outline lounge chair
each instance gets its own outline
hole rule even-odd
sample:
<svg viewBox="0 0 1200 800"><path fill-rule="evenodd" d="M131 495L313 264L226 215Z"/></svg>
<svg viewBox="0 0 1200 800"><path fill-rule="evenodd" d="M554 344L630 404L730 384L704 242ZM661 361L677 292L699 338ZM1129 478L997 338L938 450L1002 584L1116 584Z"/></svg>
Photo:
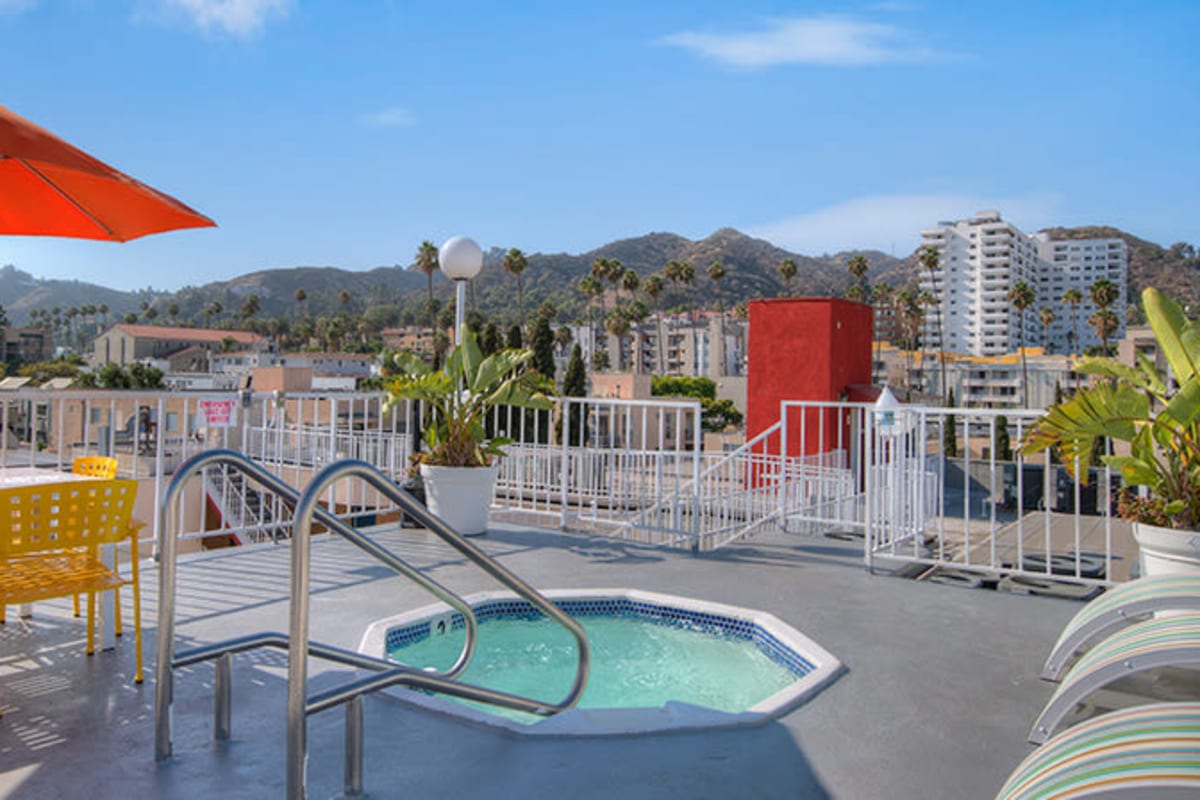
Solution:
<svg viewBox="0 0 1200 800"><path fill-rule="evenodd" d="M1079 724L1055 736L1025 759L1011 775L995 800L1063 800L1086 797L1127 798L1135 799L1200 797L1200 703L1187 702L1145 705L1115 711Z"/></svg>
<svg viewBox="0 0 1200 800"><path fill-rule="evenodd" d="M1118 631L1098 643L1075 662L1065 674L1062 682L1035 722L1029 736L1029 741L1040 744L1046 741L1066 715L1089 695L1120 678L1150 669L1163 667L1200 664L1200 613L1189 613L1149 619Z"/></svg>
<svg viewBox="0 0 1200 800"><path fill-rule="evenodd" d="M1086 605L1064 629L1046 661L1042 673L1043 679L1058 680L1066 667L1081 650L1093 644L1115 630L1152 613L1169 610L1200 610L1200 577L1174 575L1170 576L1145 577L1126 583L1112 589Z"/></svg>

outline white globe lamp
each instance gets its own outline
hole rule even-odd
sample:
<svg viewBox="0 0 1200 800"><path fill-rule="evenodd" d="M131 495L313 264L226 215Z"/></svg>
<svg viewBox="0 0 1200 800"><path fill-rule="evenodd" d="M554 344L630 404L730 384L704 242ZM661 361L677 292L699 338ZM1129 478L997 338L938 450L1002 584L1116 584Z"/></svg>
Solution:
<svg viewBox="0 0 1200 800"><path fill-rule="evenodd" d="M480 272L483 262L483 252L476 242L466 236L455 236L444 242L439 251L439 266L443 273L456 284L455 345L462 341L465 322L466 282L474 278Z"/></svg>

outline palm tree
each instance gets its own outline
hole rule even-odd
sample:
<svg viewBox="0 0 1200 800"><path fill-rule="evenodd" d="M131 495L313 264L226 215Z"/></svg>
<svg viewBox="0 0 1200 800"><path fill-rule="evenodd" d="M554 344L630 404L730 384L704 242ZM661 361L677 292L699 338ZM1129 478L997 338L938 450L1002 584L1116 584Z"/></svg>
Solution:
<svg viewBox="0 0 1200 800"><path fill-rule="evenodd" d="M101 316L101 323L102 327L107 327L107 315L109 311L109 308L107 304L102 303L97 306L97 311Z"/></svg>
<svg viewBox="0 0 1200 800"><path fill-rule="evenodd" d="M1022 372L1022 407L1028 407L1027 390L1027 373L1025 347L1025 311L1034 304L1036 297L1034 290L1024 281L1017 281L1010 289L1006 297L1017 312L1018 338Z"/></svg>
<svg viewBox="0 0 1200 800"><path fill-rule="evenodd" d="M521 275L528 265L527 258L519 248L512 248L504 255L503 264L504 270L516 278L518 297L519 323L524 330L525 320L523 308L523 291Z"/></svg>
<svg viewBox="0 0 1200 800"><path fill-rule="evenodd" d="M613 307L616 308L620 303L620 291L621 285L625 271L625 268L620 259L605 259L605 272L604 277L612 286L614 293L614 300Z"/></svg>
<svg viewBox="0 0 1200 800"><path fill-rule="evenodd" d="M618 344L616 362L616 371L620 372L624 370L624 349L623 344L624 338L630 331L630 321L621 308L613 308L607 315L605 321L605 330L616 338Z"/></svg>
<svg viewBox="0 0 1200 800"><path fill-rule="evenodd" d="M1079 338L1077 325L1076 312L1077 307L1083 300L1083 295L1080 289L1073 287L1066 290L1062 296L1061 300L1068 305L1070 312L1072 331L1072 354L1078 354L1079 350Z"/></svg>
<svg viewBox="0 0 1200 800"><path fill-rule="evenodd" d="M792 295L791 282L797 275L798 269L796 262L791 258L786 258L779 265L778 270L785 283L785 295L790 297Z"/></svg>
<svg viewBox="0 0 1200 800"><path fill-rule="evenodd" d="M904 289L896 294L894 300L894 315L904 342L905 360L906 367L905 376L906 391L911 388L911 377L913 368L912 359L912 354L917 345L917 336L924 323L924 313L919 301L919 297L912 289Z"/></svg>
<svg viewBox="0 0 1200 800"><path fill-rule="evenodd" d="M556 345L560 351L565 352L567 347L572 343L573 335L569 326L562 325L554 330L554 340Z"/></svg>
<svg viewBox="0 0 1200 800"><path fill-rule="evenodd" d="M714 293L717 297L718 311L723 313L723 304L720 289L720 282L726 277L727 273L726 269L720 261L715 261L707 268L707 273L714 286Z"/></svg>
<svg viewBox="0 0 1200 800"><path fill-rule="evenodd" d="M947 400L945 394L946 386L945 363L941 355L944 345L940 308L942 298L938 289L937 278L940 267L940 251L932 245L923 248L919 257L920 264L929 273L931 288L935 301L933 305L935 312L935 325L937 336L938 358L941 368L942 400L944 405Z"/></svg>
<svg viewBox="0 0 1200 800"><path fill-rule="evenodd" d="M435 245L429 240L423 240L415 256L414 268L425 274L427 278L427 312L429 316L429 323L430 335L434 336L437 330L436 315L433 292L433 275L439 269L438 251Z"/></svg>
<svg viewBox="0 0 1200 800"><path fill-rule="evenodd" d="M932 291L921 291L917 296L916 300L918 307L922 309L921 314L922 326L924 326L926 314L924 309L935 308L938 304L937 298ZM921 349L923 355L926 343L922 337L921 344ZM936 369L934 374L937 375Z"/></svg>
<svg viewBox="0 0 1200 800"><path fill-rule="evenodd" d="M672 281L686 287L691 287L695 278L695 268L690 262L684 261L668 262L667 268L671 268L671 264L676 264L673 276L669 276ZM688 312L688 317L691 321L692 343L692 350L693 358L697 357L698 341L695 322L692 314ZM694 364L694 375L699 373L698 364ZM696 305L693 298L692 311Z"/></svg>
<svg viewBox="0 0 1200 800"><path fill-rule="evenodd" d="M861 254L857 254L848 259L848 270L854 279L854 284L848 292L846 297L861 302L865 302L869 294L864 280L869 268L867 258Z"/></svg>
<svg viewBox="0 0 1200 800"><path fill-rule="evenodd" d="M1039 316L1043 329L1043 345L1046 351L1049 352L1049 330L1056 318L1053 309L1047 306L1044 306L1039 309Z"/></svg>
<svg viewBox="0 0 1200 800"><path fill-rule="evenodd" d="M661 312L658 301L664 289L664 281L661 275L653 274L644 279L642 290L650 299L654 308L659 374L665 374L664 360L665 344L663 340L661 322Z"/></svg>
<svg viewBox="0 0 1200 800"><path fill-rule="evenodd" d="M294 296L297 306L297 322L303 317L303 305L307 299L307 294L305 290L301 288L299 288L294 291Z"/></svg>
<svg viewBox="0 0 1200 800"><path fill-rule="evenodd" d="M1119 329L1120 321L1116 314L1110 310L1110 306L1120 297L1119 287L1113 282L1106 278L1101 278L1091 285L1089 292L1090 298L1097 309L1096 313L1091 316L1088 321L1101 339L1102 345L1102 356L1108 357L1108 339Z"/></svg>
<svg viewBox="0 0 1200 800"><path fill-rule="evenodd" d="M248 325L254 317L260 310L260 302L257 294L249 294L243 302L240 309L240 315L244 323Z"/></svg>
<svg viewBox="0 0 1200 800"><path fill-rule="evenodd" d="M1108 354L1108 339L1119 330L1120 320L1116 313L1107 308L1101 308L1089 316L1088 322L1102 342L1102 353Z"/></svg>
<svg viewBox="0 0 1200 800"><path fill-rule="evenodd" d="M708 268L707 273L714 286L714 294L716 295L718 308L718 328L721 346L724 347L724 322L723 299L720 290L721 281L726 277L727 273L726 269L720 261L714 261ZM718 348L710 348L710 352L714 351ZM719 370L718 375L724 372Z"/></svg>
<svg viewBox="0 0 1200 800"><path fill-rule="evenodd" d="M173 326L177 325L177 318L180 311L179 305L176 303L170 303L167 308L167 312L171 325Z"/></svg>
<svg viewBox="0 0 1200 800"><path fill-rule="evenodd" d="M640 278L636 271L631 268L625 268L620 277L620 288L628 292L631 300L633 299L641 283Z"/></svg>
<svg viewBox="0 0 1200 800"><path fill-rule="evenodd" d="M597 339L594 322L594 309L595 299L603 293L603 285L595 274L589 274L580 279L579 290L587 298L588 330L591 340L589 346L595 354Z"/></svg>
<svg viewBox="0 0 1200 800"><path fill-rule="evenodd" d="M222 312L223 308L222 304L217 301L213 301L205 308L204 312L205 328L210 327L210 321L211 317L218 315ZM304 290L297 290L297 292L301 292Z"/></svg>
<svg viewBox="0 0 1200 800"><path fill-rule="evenodd" d="M887 336L889 341L895 338L892 326L893 315L887 313L893 303L893 286L880 282L872 286L871 297L875 320L879 320L886 315L888 322L888 329ZM880 344L882 340L881 331L875 329L873 338L876 342L876 348L875 361L879 360Z"/></svg>

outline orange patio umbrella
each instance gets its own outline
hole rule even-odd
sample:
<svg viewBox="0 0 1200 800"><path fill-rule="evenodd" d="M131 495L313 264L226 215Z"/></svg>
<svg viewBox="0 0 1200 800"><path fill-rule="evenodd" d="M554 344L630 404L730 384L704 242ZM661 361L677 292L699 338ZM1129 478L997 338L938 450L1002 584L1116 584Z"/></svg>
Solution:
<svg viewBox="0 0 1200 800"><path fill-rule="evenodd" d="M0 234L69 237L118 241L126 241L150 234L178 229L216 226L214 221L172 198L92 157L39 126L0 106Z"/></svg>

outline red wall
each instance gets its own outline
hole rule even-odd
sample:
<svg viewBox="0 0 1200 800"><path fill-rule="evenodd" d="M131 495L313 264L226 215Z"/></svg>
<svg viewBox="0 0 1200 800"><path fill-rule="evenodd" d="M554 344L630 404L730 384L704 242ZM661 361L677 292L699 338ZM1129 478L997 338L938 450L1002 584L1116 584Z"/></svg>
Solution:
<svg viewBox="0 0 1200 800"><path fill-rule="evenodd" d="M781 400L835 401L847 399L851 385L869 385L871 380L873 310L869 305L833 298L788 298L750 301L749 306L747 441L779 420ZM833 428L838 417L831 410L823 413L814 410L804 412L806 440L801 449L799 411L792 411L788 421L788 454L814 453L822 449L815 433L822 422L826 427L824 449L829 450L836 437Z"/></svg>

